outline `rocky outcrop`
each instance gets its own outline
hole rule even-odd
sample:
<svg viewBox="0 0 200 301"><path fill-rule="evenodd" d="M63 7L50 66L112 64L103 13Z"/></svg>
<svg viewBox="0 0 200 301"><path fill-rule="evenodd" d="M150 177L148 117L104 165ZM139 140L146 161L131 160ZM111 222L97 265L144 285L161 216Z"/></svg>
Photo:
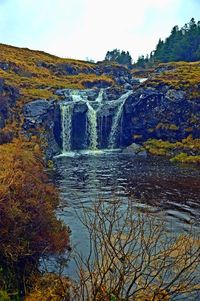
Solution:
<svg viewBox="0 0 200 301"><path fill-rule="evenodd" d="M186 137L190 134L197 138L200 137L200 123L197 121L200 120L200 105L199 100L190 100L184 91L172 89L166 85L161 88L157 89L150 87L137 89L127 100L124 107L123 126L123 135L122 139L124 145L129 145L132 141L141 142L148 140L146 139L153 138L162 139L172 141L180 140Z"/></svg>
<svg viewBox="0 0 200 301"><path fill-rule="evenodd" d="M39 127L39 126L44 124L46 121L48 117L50 110L53 109L53 103L52 101L42 100L35 100L25 105L23 109L23 114L25 118L25 122L24 127L25 129L29 129L33 127Z"/></svg>
<svg viewBox="0 0 200 301"><path fill-rule="evenodd" d="M41 100L39 99L26 104L23 109L24 121L23 128L26 135L39 135L42 140L46 142L46 150L45 148L47 158L51 158L60 152L61 144L61 139L60 135L61 131L61 119L59 106L57 105L56 101ZM43 128L43 131L40 130Z"/></svg>
<svg viewBox="0 0 200 301"><path fill-rule="evenodd" d="M12 112L12 108L15 106L16 102L19 97L19 91L15 88L5 84L4 80L2 79L0 79L0 129L4 128L6 123L6 121L8 118L12 118L13 114Z"/></svg>
<svg viewBox="0 0 200 301"><path fill-rule="evenodd" d="M86 149L89 145L87 133L89 129L87 127L88 109L89 111L88 101L96 113L97 133L98 139L97 143L99 148L105 148L110 147L109 141L116 118L119 118L117 128L118 134L115 133L116 137L116 147L120 147L124 148L130 145L124 152L128 153L131 152L146 155L143 151L135 148L135 143L142 143L150 138L154 138L166 140L173 142L184 138L191 134L195 138L200 138L200 105L199 101L188 99L185 91L172 89L168 86L162 86L161 88L145 87L142 86L127 94L131 94L124 101L120 96L124 94L117 89L110 88L106 89L94 89L80 90L60 89L56 93L60 100L36 100L25 105L23 112L25 118L24 125L24 130L31 132L31 134L37 134L39 128L43 127L45 131L42 132L48 144L47 151L48 158L59 153L62 148L62 129L61 104L72 105L71 132L71 141L72 149ZM121 104L122 108L121 115L117 117L120 111Z"/></svg>
<svg viewBox="0 0 200 301"><path fill-rule="evenodd" d="M87 65L81 66L81 67L75 63L71 62L72 63L60 63L54 64L40 61L37 64L38 67L49 69L54 75L59 76L63 76L83 74L94 74L95 76L99 76L104 75L112 78L117 85L123 86L126 90L131 88L134 86L139 84L139 81L133 77L129 69L122 65L114 64L110 64L103 62L98 62L97 64L91 63ZM99 88L107 88L111 86L111 82L104 80L98 80L90 81L86 79L83 83L86 89Z"/></svg>
<svg viewBox="0 0 200 301"><path fill-rule="evenodd" d="M85 138L85 133L87 130L86 126L87 122L86 120L87 118L88 107L87 107L86 103L84 103L80 101L75 103L73 108L72 123L72 134L71 132L72 140L72 149L86 149L87 147L88 142Z"/></svg>
<svg viewBox="0 0 200 301"><path fill-rule="evenodd" d="M89 89L94 88L107 88L112 86L112 83L105 80L97 80L91 81L85 80L81 82L83 83L81 84L83 84L85 88Z"/></svg>

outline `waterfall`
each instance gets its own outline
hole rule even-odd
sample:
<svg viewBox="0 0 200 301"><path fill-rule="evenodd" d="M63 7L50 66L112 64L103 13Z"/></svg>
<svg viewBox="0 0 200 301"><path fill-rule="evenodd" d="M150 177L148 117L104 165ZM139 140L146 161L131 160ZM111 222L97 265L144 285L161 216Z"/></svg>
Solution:
<svg viewBox="0 0 200 301"><path fill-rule="evenodd" d="M97 148L97 116L96 112L87 100L88 113L87 111L88 126L87 128L89 139L89 149L92 150L96 150Z"/></svg>
<svg viewBox="0 0 200 301"><path fill-rule="evenodd" d="M61 122L62 154L76 150L96 150L99 148L111 148L109 149L117 148L120 143L118 143L123 135L123 107L126 100L133 91L129 91L117 99L110 100L106 95L107 91L105 89L101 89L97 92L96 90L68 90L66 93L66 99L60 104Z"/></svg>
<svg viewBox="0 0 200 301"><path fill-rule="evenodd" d="M97 102L101 103L103 99L103 97L104 89L100 89L98 96L96 100Z"/></svg>
<svg viewBox="0 0 200 301"><path fill-rule="evenodd" d="M99 132L100 138L100 143L102 143L103 137L103 122L104 116L100 116L99 121L99 130L100 128Z"/></svg>
<svg viewBox="0 0 200 301"><path fill-rule="evenodd" d="M72 90L70 94L71 98L72 96L72 101L74 102L83 101L84 100L84 96L80 94L79 95L79 90Z"/></svg>
<svg viewBox="0 0 200 301"><path fill-rule="evenodd" d="M133 91L128 91L128 92L121 96L118 100L119 104L117 110L117 111L113 119L108 144L108 148L110 148L112 149L116 147L117 141L118 138L121 133L122 129L122 119L123 107L125 102L128 97L132 92Z"/></svg>
<svg viewBox="0 0 200 301"><path fill-rule="evenodd" d="M69 105L63 104L61 106L61 110L62 128L62 152L65 153L70 151L71 149L71 137L72 125L72 121L73 107Z"/></svg>

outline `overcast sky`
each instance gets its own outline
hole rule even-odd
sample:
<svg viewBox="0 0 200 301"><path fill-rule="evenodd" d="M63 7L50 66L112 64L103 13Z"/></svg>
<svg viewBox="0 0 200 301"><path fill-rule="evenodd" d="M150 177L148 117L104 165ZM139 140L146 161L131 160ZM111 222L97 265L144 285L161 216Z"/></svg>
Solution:
<svg viewBox="0 0 200 301"><path fill-rule="evenodd" d="M0 42L7 44L41 50L63 57L82 59L90 58L96 61L104 59L107 50L119 49L129 51L135 61L139 55L145 55L155 48L159 38L164 38L168 36L173 26L177 25L181 27L193 17L196 21L200 20L200 0L0 0Z"/></svg>

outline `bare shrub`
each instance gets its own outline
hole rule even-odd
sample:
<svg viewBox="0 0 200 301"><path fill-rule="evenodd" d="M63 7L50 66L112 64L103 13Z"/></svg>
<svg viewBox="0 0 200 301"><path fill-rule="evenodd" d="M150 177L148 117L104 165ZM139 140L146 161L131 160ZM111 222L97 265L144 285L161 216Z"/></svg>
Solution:
<svg viewBox="0 0 200 301"><path fill-rule="evenodd" d="M181 300L192 298L197 294L199 287L199 278L200 248L199 238L195 234L187 233L178 236L167 231L164 224L150 214L137 212L133 207L132 203L124 204L118 201L107 203L99 201L92 208L84 208L79 217L89 236L89 255L85 258L77 251L75 258L79 274L79 281L73 287L72 300L97 301L137 300L178 300L181 296Z"/></svg>

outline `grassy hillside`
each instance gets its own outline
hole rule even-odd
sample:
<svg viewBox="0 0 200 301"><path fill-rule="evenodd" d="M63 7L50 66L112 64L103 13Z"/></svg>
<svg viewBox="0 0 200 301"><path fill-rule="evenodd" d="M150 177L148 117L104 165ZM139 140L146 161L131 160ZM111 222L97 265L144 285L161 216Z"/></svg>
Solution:
<svg viewBox="0 0 200 301"><path fill-rule="evenodd" d="M54 56L41 51L36 51L25 48L20 48L2 44L0 44L0 78L4 78L6 83L18 88L23 98L23 102L36 98L46 98L55 97L54 92L56 89L63 88L69 88L82 89L91 83L107 83L111 85L115 84L112 75L106 75L100 65L84 61L69 59L65 59ZM148 69L132 69L132 75L136 77L148 77L150 78L142 85L149 86L159 87L166 84L176 89L182 89L187 91L188 95L191 99L200 97L200 62L186 63L188 62L176 62L172 63L160 64L155 67ZM120 66L113 65L114 69Z"/></svg>
<svg viewBox="0 0 200 301"><path fill-rule="evenodd" d="M48 98L52 97L55 90L59 88L75 88L79 89L84 88L86 83L101 82L105 82L109 84L113 84L113 80L111 77L104 75L96 75L96 64L83 61L68 59L64 59L39 51L35 51L24 48L19 48L2 44L0 44L0 78L5 78L6 83L18 88L23 96L23 102L35 98Z"/></svg>
<svg viewBox="0 0 200 301"><path fill-rule="evenodd" d="M161 87L164 85L167 85L175 89L185 90L189 99L193 99L200 98L200 61L196 62L182 62L162 63L153 68L147 69L133 69L132 72L133 76L146 77L150 78L142 85L146 86Z"/></svg>

